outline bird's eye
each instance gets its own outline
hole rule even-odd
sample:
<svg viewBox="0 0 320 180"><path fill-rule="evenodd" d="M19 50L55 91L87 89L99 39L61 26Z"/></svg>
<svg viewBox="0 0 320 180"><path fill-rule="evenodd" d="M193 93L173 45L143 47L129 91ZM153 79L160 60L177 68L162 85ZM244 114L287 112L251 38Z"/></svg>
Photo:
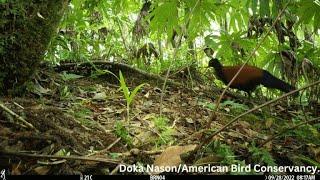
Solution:
<svg viewBox="0 0 320 180"><path fill-rule="evenodd" d="M209 49L208 47L204 49L204 51L208 57L213 57L211 56L215 53L214 52L210 47Z"/></svg>

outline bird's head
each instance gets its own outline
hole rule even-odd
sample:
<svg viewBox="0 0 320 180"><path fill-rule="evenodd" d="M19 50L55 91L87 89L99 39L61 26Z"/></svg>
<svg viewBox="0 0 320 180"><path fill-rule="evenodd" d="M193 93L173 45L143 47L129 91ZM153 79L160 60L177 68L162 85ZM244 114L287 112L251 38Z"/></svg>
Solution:
<svg viewBox="0 0 320 180"><path fill-rule="evenodd" d="M214 52L214 50L212 48L208 47L207 46L204 50L205 54L210 58L212 59L210 60L207 68L212 67L216 69L217 70L221 69L222 67L222 66L217 58L213 58Z"/></svg>
<svg viewBox="0 0 320 180"><path fill-rule="evenodd" d="M214 50L212 48L206 47L204 50L205 54L210 58L212 58L213 54L214 54Z"/></svg>
<svg viewBox="0 0 320 180"><path fill-rule="evenodd" d="M216 69L222 68L222 66L218 59L216 58L212 58L209 62L208 67L212 67Z"/></svg>

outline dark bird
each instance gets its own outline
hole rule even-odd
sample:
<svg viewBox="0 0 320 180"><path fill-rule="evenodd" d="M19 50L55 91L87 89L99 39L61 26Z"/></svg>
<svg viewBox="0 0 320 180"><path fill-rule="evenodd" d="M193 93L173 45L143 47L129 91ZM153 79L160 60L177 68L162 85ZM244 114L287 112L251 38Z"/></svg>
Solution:
<svg viewBox="0 0 320 180"><path fill-rule="evenodd" d="M256 89L257 86L262 85L268 88L277 89L286 93L295 90L296 88L289 84L277 78L267 71L250 65L245 65L239 74L229 87L247 92L250 96L250 92ZM227 85L232 79L241 67L241 65L233 66L223 66L216 58L212 58L209 62L209 67L214 67L217 77ZM294 95L298 95L297 93Z"/></svg>

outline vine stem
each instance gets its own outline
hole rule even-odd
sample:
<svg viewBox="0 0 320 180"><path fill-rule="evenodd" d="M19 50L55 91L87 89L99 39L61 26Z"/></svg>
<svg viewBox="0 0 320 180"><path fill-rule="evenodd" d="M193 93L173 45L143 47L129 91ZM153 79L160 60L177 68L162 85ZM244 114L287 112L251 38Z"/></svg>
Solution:
<svg viewBox="0 0 320 180"><path fill-rule="evenodd" d="M131 122L130 121L130 106L128 102L127 104L127 108L126 106L127 110L127 123Z"/></svg>
<svg viewBox="0 0 320 180"><path fill-rule="evenodd" d="M163 104L163 100L165 93L166 85L168 78L169 77L173 62L174 61L170 61L170 64L168 69L166 73L165 80L163 84L161 93L160 98L160 108L159 106L160 110L159 109L160 118L162 115ZM193 13L195 8L196 8L200 1L201 0L197 0L197 1L193 8L191 9L190 13L191 14L187 17L186 24L188 24L191 18L192 14ZM180 42L184 34L184 32L186 28L185 25L182 32L178 37L178 41L176 42ZM176 59L177 53L177 49L179 48L175 48L174 51L173 55L173 59Z"/></svg>

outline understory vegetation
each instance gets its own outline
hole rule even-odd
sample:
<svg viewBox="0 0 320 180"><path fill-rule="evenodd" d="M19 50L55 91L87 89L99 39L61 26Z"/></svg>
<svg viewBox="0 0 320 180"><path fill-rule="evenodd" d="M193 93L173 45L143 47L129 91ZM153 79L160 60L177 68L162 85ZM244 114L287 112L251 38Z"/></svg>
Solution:
<svg viewBox="0 0 320 180"><path fill-rule="evenodd" d="M32 32L43 33L48 26L50 16L45 13L44 7L31 0L30 7L19 1L0 0L2 19L1 23L0 56L2 56L0 78L0 143L0 169L6 169L12 174L94 174L149 174L145 172L128 173L119 171L120 164L146 166L152 164L158 166L177 166L181 164L200 166L208 165L225 166L237 165L286 166L312 166L320 168L320 25L320 0L123 0L109 1L101 0L71 0L67 5L56 31L44 34L45 38L30 46L30 53L24 54L27 60L13 58L11 63L9 56L17 56L21 53L13 53L20 49L17 38L35 36L34 34L21 34L30 27ZM213 68L207 68L210 58L204 53L204 48L209 48L223 66L231 66L245 64L258 67L298 89L299 96L260 86L250 93L232 88L217 77ZM249 172L183 173L188 174L264 174L253 170ZM22 67L28 68L28 73L15 73L26 70ZM52 10L59 11L60 5ZM23 88L17 88L21 81ZM38 65L35 59L41 59ZM247 73L248 77L255 75Z"/></svg>

